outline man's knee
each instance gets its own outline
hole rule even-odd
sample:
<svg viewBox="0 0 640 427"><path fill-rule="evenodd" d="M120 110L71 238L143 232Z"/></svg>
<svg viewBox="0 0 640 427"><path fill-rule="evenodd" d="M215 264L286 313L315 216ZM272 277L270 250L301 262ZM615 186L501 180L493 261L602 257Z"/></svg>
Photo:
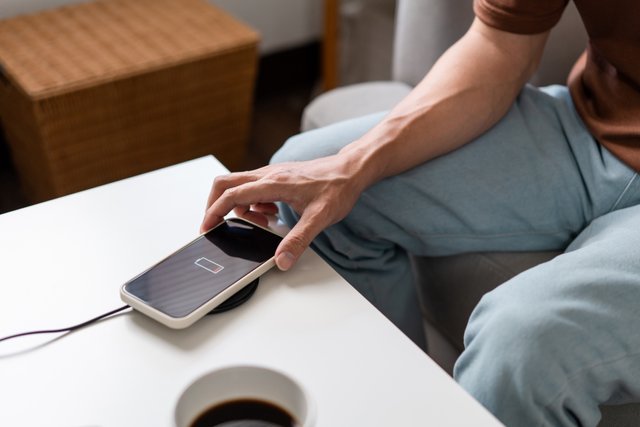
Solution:
<svg viewBox="0 0 640 427"><path fill-rule="evenodd" d="M283 145L273 156L270 161L271 164L278 163L301 161L305 161L328 156L337 153L342 146L333 141L335 138L331 131L331 127L314 130L295 135L289 138Z"/></svg>
<svg viewBox="0 0 640 427"><path fill-rule="evenodd" d="M358 139L383 118L386 113L382 112L347 120L309 131L296 135L288 139L281 149L273 156L270 163L279 163L293 161L301 161L310 160L335 154L343 147Z"/></svg>
<svg viewBox="0 0 640 427"><path fill-rule="evenodd" d="M508 426L543 425L568 425L566 417L572 417L570 410L557 410L563 406L555 401L563 386L571 368L571 362L567 356L572 351L567 348L566 337L571 334L571 326L563 323L557 314L545 309L543 304L524 298L511 298L512 294L505 297L499 288L482 299L471 318L465 338L465 350L455 367L455 376L462 386Z"/></svg>
<svg viewBox="0 0 640 427"><path fill-rule="evenodd" d="M288 138L281 148L273 155L270 161L271 164L307 160L308 153L306 151L312 149L312 144L308 142L308 135L305 133L301 133Z"/></svg>

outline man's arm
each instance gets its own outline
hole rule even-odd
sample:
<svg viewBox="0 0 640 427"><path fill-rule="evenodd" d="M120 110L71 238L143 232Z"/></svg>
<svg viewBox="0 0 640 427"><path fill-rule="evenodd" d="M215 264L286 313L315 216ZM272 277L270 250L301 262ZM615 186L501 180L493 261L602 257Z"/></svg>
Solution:
<svg viewBox="0 0 640 427"><path fill-rule="evenodd" d="M304 250L322 230L344 218L352 208L360 194L369 186L382 179L402 172L462 146L487 130L504 116L523 86L537 68L548 34L522 35L507 33L490 27L476 19L467 33L441 57L420 84L379 124L358 140L345 147L336 155L305 162L272 165L252 171L231 174L215 179L208 201L202 231L211 228L233 209L239 214L259 223L267 223L263 213L275 213L274 201L287 202L302 218L281 243L276 253L277 266L284 270L290 268Z"/></svg>
<svg viewBox="0 0 640 427"><path fill-rule="evenodd" d="M476 18L468 32L440 58L419 85L377 126L356 142L344 148L341 154L359 159L374 173L367 178L366 187L385 177L397 174L457 148L472 140L490 128L506 114L519 92L535 71L539 63L548 34L522 35L503 32L488 26Z"/></svg>

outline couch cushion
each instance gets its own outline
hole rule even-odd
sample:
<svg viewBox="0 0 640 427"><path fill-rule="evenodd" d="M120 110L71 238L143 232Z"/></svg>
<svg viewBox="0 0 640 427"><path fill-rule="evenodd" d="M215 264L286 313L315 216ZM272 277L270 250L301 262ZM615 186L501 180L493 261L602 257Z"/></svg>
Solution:
<svg viewBox="0 0 640 427"><path fill-rule="evenodd" d="M464 254L444 257L413 257L412 261L422 310L425 317L460 353L463 349L463 336L469 316L483 295L521 272L536 265L549 260L561 252L544 252L502 253L488 252Z"/></svg>
<svg viewBox="0 0 640 427"><path fill-rule="evenodd" d="M599 427L637 427L640 423L640 404L636 403L628 403L630 404L618 405L602 405L600 409L602 413L602 419L598 426Z"/></svg>
<svg viewBox="0 0 640 427"><path fill-rule="evenodd" d="M345 120L391 109L410 92L411 87L403 83L395 82L369 82L338 88L322 94L313 100L304 110L302 120L302 131L307 131Z"/></svg>

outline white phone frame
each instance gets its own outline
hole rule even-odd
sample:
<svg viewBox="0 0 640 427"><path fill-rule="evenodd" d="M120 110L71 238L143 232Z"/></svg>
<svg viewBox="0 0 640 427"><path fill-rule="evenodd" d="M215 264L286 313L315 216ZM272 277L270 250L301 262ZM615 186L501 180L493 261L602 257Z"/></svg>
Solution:
<svg viewBox="0 0 640 427"><path fill-rule="evenodd" d="M120 289L120 294L121 300L136 310L161 323L173 329L183 329L192 325L234 294L275 266L275 254L252 271L231 285L184 317L172 317L149 305L144 301L130 293L125 289L128 284L145 274L167 259L189 246L212 230L218 227L227 221L226 219L200 235L180 248L173 252L123 284ZM283 237L269 229L242 218L228 218L228 220L235 220L239 219L260 228L281 238Z"/></svg>

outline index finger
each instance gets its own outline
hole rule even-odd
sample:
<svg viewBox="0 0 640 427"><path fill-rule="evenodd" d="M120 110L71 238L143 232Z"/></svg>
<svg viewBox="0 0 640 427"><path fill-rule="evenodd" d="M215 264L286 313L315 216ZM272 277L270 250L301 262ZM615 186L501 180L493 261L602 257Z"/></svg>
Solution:
<svg viewBox="0 0 640 427"><path fill-rule="evenodd" d="M201 233L209 229L219 222L223 220L224 214L222 216L209 213L210 208L215 201L219 199L224 192L229 189L257 179L257 178L247 173L231 173L226 175L220 175L215 178L209 194L205 211L205 216L201 225L200 230Z"/></svg>
<svg viewBox="0 0 640 427"><path fill-rule="evenodd" d="M212 204L207 210L207 214L218 217L223 216L237 206L249 206L257 204L264 204L282 200L280 196L280 190L279 186L259 181L251 181L233 187L227 188Z"/></svg>
<svg viewBox="0 0 640 427"><path fill-rule="evenodd" d="M223 219L225 215L238 206L244 206L248 207L253 204L266 203L279 200L274 191L273 187L263 184L258 181L249 180L248 182L226 188L212 203L207 210L200 230L206 230L213 226Z"/></svg>
<svg viewBox="0 0 640 427"><path fill-rule="evenodd" d="M220 175L215 177L208 198L205 210L208 210L209 208L227 189L241 185L248 182L255 181L257 178L247 173L239 172L241 173L232 173L225 175Z"/></svg>

